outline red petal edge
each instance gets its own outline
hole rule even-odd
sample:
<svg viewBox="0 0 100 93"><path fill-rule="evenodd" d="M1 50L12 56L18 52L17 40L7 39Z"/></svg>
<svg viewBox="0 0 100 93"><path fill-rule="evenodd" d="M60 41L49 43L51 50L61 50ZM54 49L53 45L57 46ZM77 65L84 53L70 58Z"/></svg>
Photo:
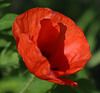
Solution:
<svg viewBox="0 0 100 93"><path fill-rule="evenodd" d="M14 36L16 41L17 49L19 53L22 57L26 65L30 72L34 74L37 77L41 79L49 81L55 83L63 85L69 85L77 87L79 85L76 83L69 79L59 78L59 77L73 74L82 69L90 58L91 56L88 43L84 35L82 30L77 26L75 24L71 19L57 12L52 11L51 9L45 8L33 8L35 9L31 9L22 14L18 16L14 22L12 30ZM61 28L61 26L63 31L65 29L65 39L63 43L64 45L64 55L68 60L66 60L67 64L69 65L69 69L68 69L65 71L57 71L51 70L51 66L56 66L56 63L52 65L51 64L45 56L43 56L42 52L45 51L45 53L50 54L54 50L47 46L53 45L56 42L56 45L59 47L54 52L50 58L50 60L55 60L57 57L61 48L59 43L57 43L56 41L60 33ZM49 27L51 25L50 29L51 28L53 32L51 32L47 33L47 28L50 28L48 27L47 26L45 30L45 25L47 23ZM44 27L45 31L43 31L42 36L43 37L39 37L40 32L42 32L41 28ZM80 50L81 50L82 45L85 47L83 47L82 54ZM85 56L84 57L85 53L84 48L86 51L87 55ZM57 40L62 42L62 39L59 39ZM50 43L49 43L45 40L49 40ZM48 36L49 33L52 37ZM77 45L77 41L79 45L78 47ZM44 38L45 34L47 37ZM42 48L44 50L41 52ZM43 45L42 47L42 43L44 43ZM60 62L57 58L56 62L57 60ZM84 46L84 45L85 44L87 46ZM47 49L44 48L47 47ZM64 57L63 56L59 56L62 57ZM61 69L63 68L61 67L60 67ZM79 39L80 41L77 40ZM76 51L75 49L76 46ZM81 65L79 64L82 63ZM66 27L66 29L64 28ZM52 43L51 41L52 39ZM78 49L79 47L80 49ZM55 55L55 59L54 57ZM48 50L50 51L47 51Z"/></svg>
<svg viewBox="0 0 100 93"><path fill-rule="evenodd" d="M34 43L35 42L32 42L29 38L27 34L22 34L19 41L18 45L18 49L19 53L22 57L27 67L30 71L32 73L37 77L41 79L49 81L55 83L63 85L69 85L77 87L78 85L77 83L72 81L72 80L69 79L57 78L53 72L52 71L51 69L50 71L50 65L48 61L45 57L43 57L41 53L37 47Z"/></svg>

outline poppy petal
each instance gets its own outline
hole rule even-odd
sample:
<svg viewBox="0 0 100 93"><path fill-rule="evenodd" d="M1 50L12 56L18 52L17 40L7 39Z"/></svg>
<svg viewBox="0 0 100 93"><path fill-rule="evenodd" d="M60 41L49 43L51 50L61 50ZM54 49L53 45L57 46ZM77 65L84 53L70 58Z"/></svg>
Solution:
<svg viewBox="0 0 100 93"><path fill-rule="evenodd" d="M81 28L76 25L74 21L66 16L63 16L65 15L58 13L60 12L55 12L54 15L51 16L51 21L52 19L55 23L59 23L65 25L67 29L66 30L65 37L67 38L71 36L72 35L77 35L81 37L84 37L84 34Z"/></svg>
<svg viewBox="0 0 100 93"><path fill-rule="evenodd" d="M57 78L54 73L50 70L50 66L48 61L42 56L38 49L34 44L35 43L30 40L29 39L28 35L24 34L22 34L19 41L18 45L18 49L19 53L22 57L27 67L30 71L31 73L36 74L34 75L41 79L44 79L51 82L63 85L66 85L77 86L77 83L72 81L73 80L67 79Z"/></svg>
<svg viewBox="0 0 100 93"><path fill-rule="evenodd" d="M78 86L77 82L74 82L70 79L60 78L56 78L55 76L55 78L47 80L48 81L62 85L66 85L73 86L77 87Z"/></svg>
<svg viewBox="0 0 100 93"><path fill-rule="evenodd" d="M91 58L90 47L85 37L85 35L83 38L78 36L74 36L76 35L72 36L67 39L66 38L65 44L65 48L64 53L68 59L69 61L69 66L70 66L68 70L66 71L67 75L73 74L77 72L82 69L90 58Z"/></svg>
<svg viewBox="0 0 100 93"><path fill-rule="evenodd" d="M29 35L29 37L35 41L37 41L34 43L37 43L38 34L40 30L41 26L40 25L40 21L44 19L50 19L51 16L53 11L50 9L46 8L42 8L36 7L38 8L31 9L18 16L15 20L13 24L13 26L12 31L16 41L17 42L20 35L20 34L25 33Z"/></svg>
<svg viewBox="0 0 100 93"><path fill-rule="evenodd" d="M42 64L45 65L46 63L46 67L44 68L46 68L46 72L44 73L49 73L50 71L50 67L49 62L45 59L47 58L43 57L40 51L33 41L30 40L28 35L26 34L21 34L21 36L18 43L17 49L19 53L22 57L27 67L30 71L31 72L33 73L38 70L38 67L39 69Z"/></svg>
<svg viewBox="0 0 100 93"><path fill-rule="evenodd" d="M70 75L75 73L82 69L90 58L91 56L88 42L87 42L86 38L83 37L83 38L73 35L75 36L71 36L64 41L64 44L63 43L59 45L56 51L52 55L50 59L51 63L51 65L55 66L59 66L57 67L60 68L60 72L59 70L57 71L58 70L53 71L56 75L57 76ZM63 54L59 53L63 51L61 50L63 46L64 45L64 49Z"/></svg>
<svg viewBox="0 0 100 93"><path fill-rule="evenodd" d="M88 42L87 41L82 30L69 18L57 12L55 12L48 8L33 8L35 9L31 9L22 14L18 16L14 22L12 30L14 36L16 41L17 49L19 53L22 57L26 65L30 72L34 74L37 77L41 79L49 81L55 83L63 85L67 85L76 86L77 88L77 83L69 79L66 79L60 78L61 76L70 75L75 73L82 69L85 65L88 60L89 60L91 56Z"/></svg>

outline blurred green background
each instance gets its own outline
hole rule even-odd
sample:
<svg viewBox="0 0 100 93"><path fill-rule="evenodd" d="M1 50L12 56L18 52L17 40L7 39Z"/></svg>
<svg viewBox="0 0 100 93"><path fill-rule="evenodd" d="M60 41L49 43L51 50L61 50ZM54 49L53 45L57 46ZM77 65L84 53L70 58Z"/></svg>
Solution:
<svg viewBox="0 0 100 93"><path fill-rule="evenodd" d="M100 0L0 0L0 93L100 93ZM68 78L73 79L73 80L78 82L79 86L77 88L70 86L64 86L55 84L42 80L39 79L32 75L27 69L24 63L18 53L16 49L16 46L14 38L12 34L12 26L15 19L18 15L24 12L29 9L33 8L36 7L47 7L59 12L69 17L73 20L74 20L76 24L82 28L88 41L89 42L92 56L93 57L89 60L84 69L83 69L79 72L75 74L70 76L66 76L66 78Z"/></svg>

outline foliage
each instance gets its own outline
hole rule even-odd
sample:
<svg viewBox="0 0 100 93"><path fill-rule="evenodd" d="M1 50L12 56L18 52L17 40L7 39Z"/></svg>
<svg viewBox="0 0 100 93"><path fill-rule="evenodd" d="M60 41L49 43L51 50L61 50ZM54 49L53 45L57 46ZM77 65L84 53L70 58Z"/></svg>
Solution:
<svg viewBox="0 0 100 93"><path fill-rule="evenodd" d="M30 1L25 0L19 1L21 0L14 0L12 3L12 0L0 0L0 93L100 93L100 89L99 85L100 81L98 78L100 78L99 71L96 70L100 70L100 23L100 14L99 10L100 8L99 3L98 5L99 0L78 0L75 2L72 0L63 0L63 2L60 0L43 0L45 1L37 0L28 0ZM15 19L18 15L19 14L29 9L37 6L40 7L48 7L54 10L62 13L73 19L77 24L79 26L82 28L85 34L90 45L91 53L92 53L92 57L87 64L86 67L79 72L74 75L68 76L65 77L67 78L71 78L79 83L79 87L77 88L72 87L68 86L63 86L51 83L37 78L32 74L28 71L24 63L18 53L16 49L16 44L14 38L12 34L12 26ZM19 3L20 1L21 5ZM16 3L16 7L15 5Z"/></svg>

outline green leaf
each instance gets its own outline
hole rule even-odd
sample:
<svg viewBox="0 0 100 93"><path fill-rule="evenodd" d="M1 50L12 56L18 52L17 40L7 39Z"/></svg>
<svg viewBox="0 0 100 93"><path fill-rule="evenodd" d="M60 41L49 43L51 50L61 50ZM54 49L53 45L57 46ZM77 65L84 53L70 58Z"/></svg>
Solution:
<svg viewBox="0 0 100 93"><path fill-rule="evenodd" d="M12 50L14 46L15 48L15 42L14 38L12 34L12 31L10 30L3 30L5 31L1 31L0 34L0 47L6 47L7 43L11 42L12 44Z"/></svg>
<svg viewBox="0 0 100 93"><path fill-rule="evenodd" d="M96 37L99 32L100 26L99 21L94 21L90 26L88 30L87 31L87 36L86 36L88 41L90 45L90 49L92 53L93 52L96 46L97 42Z"/></svg>
<svg viewBox="0 0 100 93"><path fill-rule="evenodd" d="M18 77L14 77L10 76L12 77L7 77L2 79L1 81L0 79L0 93L9 93L7 92L12 93L18 93L17 90L18 92L25 83L25 79L17 76Z"/></svg>
<svg viewBox="0 0 100 93"><path fill-rule="evenodd" d="M3 16L0 20L0 30L2 30L7 29L12 27L14 21L17 16L16 14L7 14Z"/></svg>
<svg viewBox="0 0 100 93"><path fill-rule="evenodd" d="M91 58L87 64L88 67L91 68L92 68L100 64L100 49L95 53L94 54Z"/></svg>
<svg viewBox="0 0 100 93"><path fill-rule="evenodd" d="M11 5L10 3L4 3L0 5L0 9L7 7Z"/></svg>
<svg viewBox="0 0 100 93"><path fill-rule="evenodd" d="M54 83L49 82L44 80L39 79L35 77L34 80L30 86L26 91L26 92L23 93L45 93L49 90L51 89L54 84ZM24 92L20 92L18 93L22 93Z"/></svg>
<svg viewBox="0 0 100 93"><path fill-rule="evenodd" d="M12 2L12 0L0 0L0 2L7 3L8 2Z"/></svg>
<svg viewBox="0 0 100 93"><path fill-rule="evenodd" d="M76 79L78 80L79 79L85 78L83 79L88 79L88 77L89 79L88 74L85 68L84 68L75 74L77 75Z"/></svg>
<svg viewBox="0 0 100 93"><path fill-rule="evenodd" d="M8 43L5 39L1 38L0 39L0 47L6 47L4 46Z"/></svg>
<svg viewBox="0 0 100 93"><path fill-rule="evenodd" d="M77 23L78 26L82 28L83 31L85 31L86 27L94 20L97 14L96 13L93 9L89 9L86 11L85 12L82 16L82 18L81 16Z"/></svg>
<svg viewBox="0 0 100 93"><path fill-rule="evenodd" d="M18 53L12 50L8 49L8 47L9 47L11 43L9 42L1 52L0 55L0 68L3 67L9 67L14 66L18 66L19 65L18 61L19 63Z"/></svg>

